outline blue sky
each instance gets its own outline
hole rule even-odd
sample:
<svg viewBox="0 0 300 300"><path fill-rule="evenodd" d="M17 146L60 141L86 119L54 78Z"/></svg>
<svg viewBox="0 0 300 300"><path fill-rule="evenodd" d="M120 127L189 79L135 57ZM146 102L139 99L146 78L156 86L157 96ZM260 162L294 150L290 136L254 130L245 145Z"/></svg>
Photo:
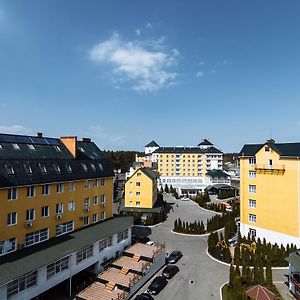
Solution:
<svg viewBox="0 0 300 300"><path fill-rule="evenodd" d="M141 1L27 0L0 0L0 132L32 134L41 130L45 135L58 137L66 135L89 136L103 149L123 149L142 150L144 145L153 139L163 146L184 145L195 145L204 137L210 138L218 147L227 152L240 150L244 143L262 143L271 136L279 142L300 142L300 17L300 1L220 1L189 1L165 0Z"/></svg>

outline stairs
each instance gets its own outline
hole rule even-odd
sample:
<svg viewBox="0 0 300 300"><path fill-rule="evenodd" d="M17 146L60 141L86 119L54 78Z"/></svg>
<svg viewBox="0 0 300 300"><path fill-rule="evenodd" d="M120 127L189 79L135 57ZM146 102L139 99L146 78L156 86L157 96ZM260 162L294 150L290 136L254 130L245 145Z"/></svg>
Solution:
<svg viewBox="0 0 300 300"><path fill-rule="evenodd" d="M135 254L132 258L133 261L138 262L139 262L140 258L140 256L136 255Z"/></svg>
<svg viewBox="0 0 300 300"><path fill-rule="evenodd" d="M106 290L112 291L114 289L115 285L116 284L112 282L108 282L105 287Z"/></svg>

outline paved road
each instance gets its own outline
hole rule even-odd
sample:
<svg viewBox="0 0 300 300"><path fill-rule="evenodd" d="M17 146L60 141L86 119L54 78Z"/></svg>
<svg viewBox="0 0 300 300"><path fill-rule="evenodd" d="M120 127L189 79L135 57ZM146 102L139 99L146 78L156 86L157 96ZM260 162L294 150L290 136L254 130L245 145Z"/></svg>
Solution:
<svg viewBox="0 0 300 300"><path fill-rule="evenodd" d="M171 209L167 220L163 223L151 229L152 232L150 236L153 241L158 241L166 244L166 249L170 252L174 250L181 250L183 254L182 258L177 264L180 270L173 279L171 279L165 289L163 289L159 295L155 296L156 300L165 299L180 300L184 299L188 300L209 299L220 299L219 289L224 282L228 281L229 272L228 267L217 262L208 257L206 253L207 243L207 237L195 237L178 235L171 233L175 219L180 217L182 221L188 221L203 220L204 222L215 214L214 212L208 212L202 209L192 201L187 201L177 200L171 196L165 194L165 199L173 209ZM274 281L285 281L287 270L277 270L272 272ZM149 283L142 288L141 292L145 292Z"/></svg>

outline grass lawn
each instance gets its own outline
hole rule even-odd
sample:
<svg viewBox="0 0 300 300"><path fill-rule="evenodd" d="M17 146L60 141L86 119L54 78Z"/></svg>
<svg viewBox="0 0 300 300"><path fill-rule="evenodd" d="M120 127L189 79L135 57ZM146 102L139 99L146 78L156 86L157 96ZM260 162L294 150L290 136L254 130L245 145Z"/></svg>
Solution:
<svg viewBox="0 0 300 300"><path fill-rule="evenodd" d="M228 285L227 284L223 286L222 291L223 300L230 300L232 299L230 293L228 289Z"/></svg>

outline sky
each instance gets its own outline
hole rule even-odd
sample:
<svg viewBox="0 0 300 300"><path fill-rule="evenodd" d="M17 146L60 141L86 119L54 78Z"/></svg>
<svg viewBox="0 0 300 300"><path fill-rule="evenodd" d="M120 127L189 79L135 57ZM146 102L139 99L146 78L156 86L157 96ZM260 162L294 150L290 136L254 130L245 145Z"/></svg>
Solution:
<svg viewBox="0 0 300 300"><path fill-rule="evenodd" d="M226 152L238 152L245 143L262 143L271 137L280 142L300 142L300 1L256 0L249 1L243 0L200 0L154 0L150 1L118 0L42 0L0 0L0 133L34 134L38 131L49 137L68 136L91 137L101 149L122 150L142 150L147 143L154 139L160 146L195 146L204 138L208 138L220 149Z"/></svg>

